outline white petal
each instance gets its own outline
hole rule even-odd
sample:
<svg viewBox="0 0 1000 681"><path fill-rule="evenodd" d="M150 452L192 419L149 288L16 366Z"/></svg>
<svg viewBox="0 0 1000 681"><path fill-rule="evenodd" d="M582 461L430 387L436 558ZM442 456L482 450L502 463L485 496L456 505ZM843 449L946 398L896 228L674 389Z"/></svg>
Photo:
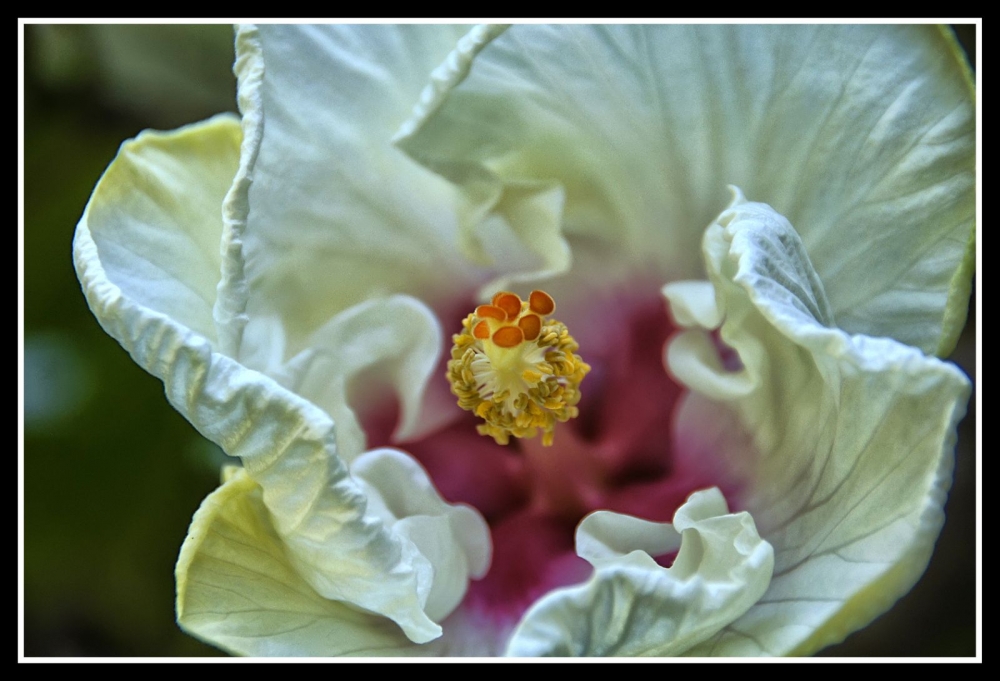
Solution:
<svg viewBox="0 0 1000 681"><path fill-rule="evenodd" d="M403 128L400 145L415 158L467 188L467 197L487 212L504 188L526 182L557 183L566 191L561 232L577 260L579 250L601 252L607 265L588 275L596 278L617 277L613 262L628 263L631 273L652 270L666 281L700 277L696 254L703 229L726 204L724 186L735 183L788 216L800 231L840 325L851 332L892 337L930 352L947 353L958 336L967 306L974 212L974 116L969 72L953 38L935 26L749 26L518 26L512 27L474 54L468 76L437 88L434 106L421 106Z"/></svg>
<svg viewBox="0 0 1000 681"><path fill-rule="evenodd" d="M351 465L352 475L360 481L369 501L369 512L375 512L392 532L414 544L425 560L421 562L426 571L422 596L425 610L432 619L440 621L452 612L464 596L469 578L480 578L485 574L490 562L491 547L489 529L484 520L474 508L461 505L451 506L443 502L424 469L406 453L390 449L368 451Z"/></svg>
<svg viewBox="0 0 1000 681"><path fill-rule="evenodd" d="M530 608L515 631L508 648L509 656L600 656L604 655L651 656L676 655L709 637L745 612L766 590L773 565L772 548L759 537L749 513L729 514L720 490L714 489L694 493L676 512L672 526L599 510L584 519L577 530L577 552L594 565L595 573L586 584L553 591ZM652 557L680 548L671 568L660 567Z"/></svg>
<svg viewBox="0 0 1000 681"><path fill-rule="evenodd" d="M216 336L211 313L220 276L219 242L222 231L222 201L236 172L240 140L239 122L233 116L222 116L169 133L147 131L122 144L118 155L98 184L80 224L89 227L88 237L100 253L101 263L109 282L121 289L122 293L149 309L175 319L210 340Z"/></svg>
<svg viewBox="0 0 1000 681"><path fill-rule="evenodd" d="M145 135L124 146L126 152L111 165L77 227L73 257L87 301L103 327L124 346L139 365L164 381L168 401L206 437L220 445L229 454L241 458L250 477L259 485L274 528L287 547L289 560L307 583L325 598L348 603L394 620L415 643L439 637L442 629L423 612L418 586L419 549L366 511L366 499L338 456L334 424L326 412L265 376L216 351L196 306L169 305L175 294L183 301L194 300L184 289L206 291L207 271L198 267L203 230L218 239L220 225L209 220L191 224L186 220L188 205L201 206L207 196L232 178L232 164L210 151L235 148L234 124L218 120L167 135ZM150 164L146 174L134 171L136 160L152 156L177 172L161 182L147 182L146 177L161 177ZM154 277L148 287L128 273L145 261L168 266L172 276L156 278L157 267L139 271ZM134 261L121 260L119 243L139 255ZM184 178L180 186L166 180Z"/></svg>
<svg viewBox="0 0 1000 681"><path fill-rule="evenodd" d="M266 26L241 28L237 36L239 97L246 140L241 159L241 175L227 205L227 267L216 312L227 350L246 362L256 361L267 338L243 338L255 333L254 319L278 319L284 331L284 360L303 350L312 333L339 312L370 297L405 292L435 301L469 288L469 269L457 252L457 194L446 182L412 162L390 144L388 139L409 112L429 74L467 28L434 26Z"/></svg>
<svg viewBox="0 0 1000 681"><path fill-rule="evenodd" d="M672 376L681 383L697 390L702 394L713 399L728 399L748 394L754 387L753 378L747 370L726 371L713 340L706 334L696 331L684 331L675 335L667 347L666 354L666 362Z"/></svg>
<svg viewBox="0 0 1000 681"><path fill-rule="evenodd" d="M707 328L717 327L722 321L718 307L715 300L715 290L708 281L676 281L664 285L662 292L667 301L675 322L681 327L701 326Z"/></svg>
<svg viewBox="0 0 1000 681"><path fill-rule="evenodd" d="M768 205L744 202L739 195L705 236L706 263L724 319L720 337L738 353L744 368L737 370L749 391L711 395L715 403L695 395L683 408L683 420L694 428L706 423L745 434L749 441L731 433L715 439L717 457L747 485L743 505L752 512L761 534L775 547L775 572L767 592L747 613L710 640L688 651L694 655L808 654L867 624L910 588L924 570L943 520L941 509L951 475L955 429L969 394L968 380L955 368L892 340L853 336L824 324L825 295L795 230ZM694 354L668 353L668 362L679 377L678 363L701 361ZM689 386L696 391L714 384L695 381ZM705 375L724 370L705 363Z"/></svg>
<svg viewBox="0 0 1000 681"><path fill-rule="evenodd" d="M177 622L189 633L233 653L260 656L314 656L414 654L412 643L391 620L360 611L342 603L323 598L301 577L289 559L285 545L273 527L259 486L242 469L205 500L194 518L177 563Z"/></svg>
<svg viewBox="0 0 1000 681"><path fill-rule="evenodd" d="M319 596L301 577L288 558L287 549L272 525L258 487L241 468L227 474L223 485L205 499L193 520L177 562L177 608L179 625L191 634L232 653L257 656L480 656L499 654L493 626L460 609L443 622L444 636L427 644L414 645L392 621Z"/></svg>
<svg viewBox="0 0 1000 681"><path fill-rule="evenodd" d="M681 534L669 523L658 523L608 511L596 511L585 517L577 528L576 537L576 553L597 568L609 564L636 550L642 551L651 556L663 555L679 549L681 545ZM726 514L724 499L721 514Z"/></svg>
<svg viewBox="0 0 1000 681"><path fill-rule="evenodd" d="M368 382L386 381L398 395L402 411L400 426L396 434L398 439L410 437L429 424L421 424L419 420L422 396L441 353L442 331L434 315L421 302L407 296L394 296L360 303L338 314L310 337L308 346L285 364L272 370L272 374L286 387L324 409L337 423L338 455L348 463L365 450L365 437L348 399L348 390L364 393L365 386L354 381L363 375Z"/></svg>

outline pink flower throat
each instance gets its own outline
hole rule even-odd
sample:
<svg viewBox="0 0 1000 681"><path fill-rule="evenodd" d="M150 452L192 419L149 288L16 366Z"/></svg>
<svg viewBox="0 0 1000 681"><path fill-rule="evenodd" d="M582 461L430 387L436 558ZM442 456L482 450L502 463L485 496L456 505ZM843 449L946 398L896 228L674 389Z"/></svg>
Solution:
<svg viewBox="0 0 1000 681"><path fill-rule="evenodd" d="M539 439L515 439L506 447L476 433L477 417L458 408L450 425L418 441L395 446L390 440L399 410L380 409L362 415L370 447L401 446L425 467L445 501L475 506L490 525L494 559L485 578L471 582L462 607L505 625L515 623L533 602L552 589L584 581L592 571L590 565L576 555L574 548L575 527L583 517L594 510L609 510L665 523L692 492L717 485L731 501L735 491L704 456L697 456L690 445L680 446L674 434L674 413L685 391L666 372L663 361L664 345L674 329L661 298L650 296L618 308L623 321L601 329L603 346L589 349L581 339L580 355L593 367L581 385L580 417L557 426L553 446L543 447ZM656 557L662 566L670 566L676 553ZM461 324L454 323L445 330L449 334Z"/></svg>

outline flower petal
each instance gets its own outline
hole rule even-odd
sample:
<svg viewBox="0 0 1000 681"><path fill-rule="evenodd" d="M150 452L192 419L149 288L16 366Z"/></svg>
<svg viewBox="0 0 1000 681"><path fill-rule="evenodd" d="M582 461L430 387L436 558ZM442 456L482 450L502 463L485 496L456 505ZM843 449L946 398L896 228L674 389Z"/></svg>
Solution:
<svg viewBox="0 0 1000 681"><path fill-rule="evenodd" d="M205 500L195 516L177 562L177 608L179 625L191 634L235 654L259 656L401 656L490 655L499 653L493 627L460 609L443 621L444 636L423 645L414 645L392 621L322 597L298 574L284 543L273 527L259 487L241 468L229 467L223 485Z"/></svg>
<svg viewBox="0 0 1000 681"><path fill-rule="evenodd" d="M361 484L369 503L369 512L376 514L392 531L416 545L426 562L425 610L432 619L439 621L451 613L464 596L469 578L481 578L489 567L491 548L489 528L476 509L463 505L452 506L443 502L425 470L410 456L397 450L381 449L367 452L356 460L351 467L352 474Z"/></svg>
<svg viewBox="0 0 1000 681"><path fill-rule="evenodd" d="M663 287L662 292L668 303L676 323L681 327L701 326L705 328L715 328L722 322L721 315L715 300L715 290L708 281L678 281L669 283Z"/></svg>
<svg viewBox="0 0 1000 681"><path fill-rule="evenodd" d="M244 340L244 334L255 335L256 318L279 319L284 330L286 359L302 350L313 332L340 311L369 297L404 292L435 300L455 294L468 280L470 270L456 250L457 193L445 182L411 161L389 144L389 138L408 113L430 71L446 56L466 28L434 26L271 26L241 27L237 36L239 96L246 140L242 156L241 179L229 203L226 248L230 259L220 292L219 323L225 328L226 350L247 363L258 356L259 347L244 356L244 344L266 344L267 337Z"/></svg>
<svg viewBox="0 0 1000 681"><path fill-rule="evenodd" d="M632 272L651 269L667 280L700 277L694 255L703 229L725 205L724 186L735 183L788 216L796 226L824 283L838 324L851 332L892 337L930 352L949 352L962 326L968 299L974 212L974 119L969 72L953 38L940 28L924 26L690 26L531 26L515 26L476 51L470 69L459 49L446 63L461 66L457 78L434 80L412 119L402 126L399 144L412 156L466 188L468 198L487 212L503 188L523 183L558 183L565 193L561 233L573 250L616 251ZM607 266L591 275L598 278L615 275Z"/></svg>
<svg viewBox="0 0 1000 681"><path fill-rule="evenodd" d="M158 313L171 317L210 340L215 338L212 310L220 274L219 242L223 225L221 204L237 169L240 138L239 123L234 116L224 115L168 133L147 131L123 144L116 159L98 183L80 223L91 227L89 237L99 252L106 277L128 297Z"/></svg>
<svg viewBox="0 0 1000 681"><path fill-rule="evenodd" d="M729 514L722 493L716 488L695 493L676 511L673 524L660 524L601 510L586 517L577 529L577 552L595 566L594 576L583 585L556 590L542 598L526 614L511 638L508 654L516 656L603 656L673 656L706 639L745 612L766 590L773 565L773 553L768 543L760 539L749 513ZM680 548L671 568L660 567L652 557Z"/></svg>
<svg viewBox="0 0 1000 681"><path fill-rule="evenodd" d="M223 188L232 178L237 132L232 122L216 120L166 135L146 134L127 144L106 173L78 225L74 243L74 263L87 300L101 325L126 348L138 365L163 380L168 401L205 436L233 456L240 457L249 476L262 488L262 496L275 530L286 546L288 559L307 583L325 598L350 604L394 620L412 641L422 643L441 635L441 628L423 610L419 586L421 553L412 540L390 530L380 519L367 512L365 496L338 455L334 424L326 412L264 375L215 350L206 321L209 304L203 301L200 310L172 304L173 296L192 301L191 288L206 296L211 279L199 248L205 230L218 239L222 220L191 222L187 206L221 205ZM132 273L134 267L152 279L147 289ZM122 255L123 250L135 254L130 261ZM158 167L144 161L154 157ZM142 267L146 262L163 267Z"/></svg>
<svg viewBox="0 0 1000 681"><path fill-rule="evenodd" d="M708 396L692 395L678 420L696 429L701 422L750 435L751 447L737 445L739 437L717 437L715 455L746 483L742 505L752 512L761 533L775 549L775 570L768 592L743 616L711 639L687 652L698 655L808 654L837 641L883 612L915 583L926 565L943 520L942 507L951 476L955 429L969 395L969 381L954 367L894 341L849 334L825 324L825 295L795 229L768 205L746 202L737 190L733 203L706 232L704 248L707 266L722 316L721 339L738 353L742 366L732 371L704 361L700 355L670 348L667 357L672 372L689 380L689 387ZM739 379L740 390L717 390L726 380L707 378L681 367L686 363L701 363L703 375L724 372Z"/></svg>
<svg viewBox="0 0 1000 681"><path fill-rule="evenodd" d="M325 410L337 425L338 456L348 463L365 450L365 435L349 400L349 390L360 398L384 399L384 391L376 390L374 395L365 395L366 383L378 385L386 381L399 397L402 409L401 421L395 437L402 440L434 424L420 424L421 401L442 349L442 331L433 313L417 300L406 296L393 296L363 302L339 313L310 337L308 346L285 364L270 371L281 384Z"/></svg>
<svg viewBox="0 0 1000 681"><path fill-rule="evenodd" d="M235 654L262 656L307 656L412 654L414 645L392 621L322 597L299 575L272 523L259 486L240 468L204 501L193 520L177 562L177 622L191 634Z"/></svg>

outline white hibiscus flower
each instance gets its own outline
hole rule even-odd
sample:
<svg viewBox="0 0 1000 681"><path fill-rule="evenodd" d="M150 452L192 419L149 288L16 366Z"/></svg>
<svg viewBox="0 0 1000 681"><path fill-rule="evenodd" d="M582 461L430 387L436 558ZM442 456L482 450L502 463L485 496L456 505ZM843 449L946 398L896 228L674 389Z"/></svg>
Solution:
<svg viewBox="0 0 1000 681"><path fill-rule="evenodd" d="M148 132L125 144L97 187L77 230L73 258L95 316L140 365L163 380L170 403L239 462L197 512L178 562L178 621L188 632L231 652L255 655L774 655L811 653L868 623L914 584L926 565L942 523L956 428L969 395L968 380L938 358L954 345L969 297L974 210L974 119L968 70L947 32L927 26L716 26L315 27L269 26L238 29L236 67L242 120L224 116L170 133Z"/></svg>

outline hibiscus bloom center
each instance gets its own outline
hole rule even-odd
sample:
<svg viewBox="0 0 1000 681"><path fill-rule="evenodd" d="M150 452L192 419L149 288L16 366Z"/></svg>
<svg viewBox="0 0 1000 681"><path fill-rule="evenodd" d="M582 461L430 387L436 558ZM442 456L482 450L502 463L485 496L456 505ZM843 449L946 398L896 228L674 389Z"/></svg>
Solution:
<svg viewBox="0 0 1000 681"><path fill-rule="evenodd" d="M693 491L718 485L735 511L737 488L698 444L677 436L676 413L685 391L664 368L664 345L674 330L659 292L654 289L641 294L623 294L614 303L614 312L575 319L571 331L581 327L585 337L601 337L601 343L579 350L591 368L580 386L579 416L559 423L539 437L496 438L482 436L495 434L474 412L457 410L452 423L417 441L400 444L390 441L398 411L391 408L372 409L362 413L370 447L400 446L422 463L445 501L474 506L490 524L494 560L485 578L471 582L463 606L504 626L514 625L533 602L553 588L581 582L589 576L592 567L574 552L575 527L583 517L594 510L610 510L660 522L670 522L676 510ZM464 318L466 330L474 333L478 318L473 314ZM462 320L445 325L446 332L463 330ZM654 557L664 566L670 566L675 554Z"/></svg>
<svg viewBox="0 0 1000 681"><path fill-rule="evenodd" d="M555 302L546 292L535 290L525 302L515 293L501 292L494 295L491 304L479 306L462 321L462 332L454 335L447 376L460 407L475 413L486 421L476 429L480 434L492 436L497 444L507 445L512 434L518 438L534 438L541 429L543 446L552 446L555 423L567 421L578 416L579 386L591 367L575 354L578 345L563 323L545 318L555 310Z"/></svg>

